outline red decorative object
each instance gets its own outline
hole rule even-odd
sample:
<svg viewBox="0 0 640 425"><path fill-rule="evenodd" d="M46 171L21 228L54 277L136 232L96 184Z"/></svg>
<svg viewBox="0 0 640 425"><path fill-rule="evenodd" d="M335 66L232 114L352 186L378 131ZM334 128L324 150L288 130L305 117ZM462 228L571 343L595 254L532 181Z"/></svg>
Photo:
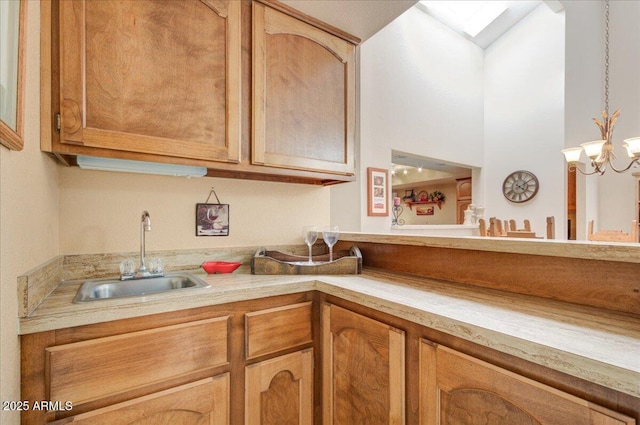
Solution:
<svg viewBox="0 0 640 425"><path fill-rule="evenodd" d="M204 262L201 266L208 274L221 273L231 273L237 269L243 263L239 262L211 261L209 262Z"/></svg>

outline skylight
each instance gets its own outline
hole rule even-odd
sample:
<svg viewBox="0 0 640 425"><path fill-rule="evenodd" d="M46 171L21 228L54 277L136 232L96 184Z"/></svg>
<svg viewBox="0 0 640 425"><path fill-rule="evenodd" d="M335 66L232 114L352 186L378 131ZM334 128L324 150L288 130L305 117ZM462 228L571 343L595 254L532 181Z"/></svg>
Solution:
<svg viewBox="0 0 640 425"><path fill-rule="evenodd" d="M503 13L508 9L504 1L461 1L423 0L420 2L432 16L459 32L463 32L467 34L471 37L475 37Z"/></svg>

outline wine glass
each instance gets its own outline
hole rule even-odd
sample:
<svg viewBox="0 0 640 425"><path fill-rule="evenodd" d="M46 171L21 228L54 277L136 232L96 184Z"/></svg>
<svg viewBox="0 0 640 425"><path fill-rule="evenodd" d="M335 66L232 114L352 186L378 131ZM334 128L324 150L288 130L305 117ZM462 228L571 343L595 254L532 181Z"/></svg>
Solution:
<svg viewBox="0 0 640 425"><path fill-rule="evenodd" d="M317 226L303 226L303 238L305 242L309 248L309 259L308 264L313 264L312 257L312 246L317 240L318 235L318 231Z"/></svg>
<svg viewBox="0 0 640 425"><path fill-rule="evenodd" d="M328 245L329 249L329 261L332 262L332 252L333 246L337 243L339 236L339 230L338 226L327 226L323 228L323 238L324 242Z"/></svg>

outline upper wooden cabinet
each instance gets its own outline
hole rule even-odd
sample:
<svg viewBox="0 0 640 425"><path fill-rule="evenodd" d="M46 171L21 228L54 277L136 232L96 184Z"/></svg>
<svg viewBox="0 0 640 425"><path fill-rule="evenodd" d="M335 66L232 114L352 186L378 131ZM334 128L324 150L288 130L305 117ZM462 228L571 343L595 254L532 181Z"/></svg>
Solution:
<svg viewBox="0 0 640 425"><path fill-rule="evenodd" d="M217 0L128 1L103 0L99 1L60 1L58 14L60 105L60 137L51 149L60 153L97 153L79 149L75 146L212 161L235 162L240 161L240 67L241 61L240 2Z"/></svg>
<svg viewBox="0 0 640 425"><path fill-rule="evenodd" d="M355 180L355 49L358 39L274 0L257 2L232 0L160 0L138 1L97 0L58 0L41 2L41 150L55 154L64 163L74 165L76 155L84 155L207 167L209 176L303 183L324 184Z"/></svg>
<svg viewBox="0 0 640 425"><path fill-rule="evenodd" d="M252 118L252 163L278 167L317 171L348 175L354 175L355 105L355 45L263 4L253 2L252 83L253 87Z"/></svg>

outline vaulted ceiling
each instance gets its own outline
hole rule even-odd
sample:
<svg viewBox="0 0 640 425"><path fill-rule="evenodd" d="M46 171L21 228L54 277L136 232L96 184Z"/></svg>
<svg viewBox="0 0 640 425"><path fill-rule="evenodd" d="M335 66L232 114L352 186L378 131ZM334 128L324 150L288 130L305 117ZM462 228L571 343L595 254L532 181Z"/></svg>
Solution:
<svg viewBox="0 0 640 425"><path fill-rule="evenodd" d="M414 0L344 0L340 1L332 0L283 0L282 2L306 14L316 18L357 37L364 41L369 38L418 2Z"/></svg>

